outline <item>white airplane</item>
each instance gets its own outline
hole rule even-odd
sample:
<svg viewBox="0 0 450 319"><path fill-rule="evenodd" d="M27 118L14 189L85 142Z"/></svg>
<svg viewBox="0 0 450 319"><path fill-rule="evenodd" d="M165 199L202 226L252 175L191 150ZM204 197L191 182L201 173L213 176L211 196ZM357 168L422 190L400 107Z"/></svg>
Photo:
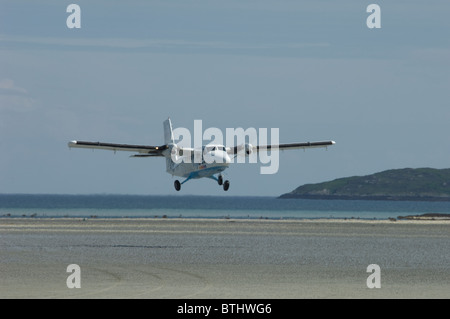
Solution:
<svg viewBox="0 0 450 319"><path fill-rule="evenodd" d="M276 150L299 149L325 147L336 144L334 141L329 141L298 143L271 145L258 145L254 146L249 143L245 143L238 146L230 147L226 147L223 145L213 145L209 144L204 146L199 150L179 146L175 143L170 118L163 122L165 144L160 146L135 145L80 141L75 140L68 143L69 148L80 148L99 149L117 151L126 151L135 152L139 153L130 157L165 157L166 161L166 171L173 176L185 177L184 181L175 180L174 186L177 191L181 190L181 185L192 179L204 178L205 177L215 180L219 185L223 185L224 192L229 189L230 183L228 180L223 180L222 172L227 169L232 161L231 156L241 155L248 156L254 152ZM193 160L195 152L201 152L201 162Z"/></svg>

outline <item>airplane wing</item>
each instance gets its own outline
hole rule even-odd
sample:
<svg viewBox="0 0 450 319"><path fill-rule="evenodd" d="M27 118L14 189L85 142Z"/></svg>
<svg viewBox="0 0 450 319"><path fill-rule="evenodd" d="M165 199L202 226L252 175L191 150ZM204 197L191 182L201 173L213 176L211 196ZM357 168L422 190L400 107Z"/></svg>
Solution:
<svg viewBox="0 0 450 319"><path fill-rule="evenodd" d="M168 148L168 145L156 146L137 145L123 144L119 144L98 142L78 141L75 140L68 143L69 148L82 148L97 149L117 151L126 151L135 152L140 153L132 156L134 157L144 157L159 156L163 156L162 152Z"/></svg>
<svg viewBox="0 0 450 319"><path fill-rule="evenodd" d="M254 146L250 144L244 144L228 148L227 149L227 153L231 155L232 154L237 154L242 151L244 155L248 155L253 152L277 150L301 149L312 148L316 148L327 147L335 144L335 141L321 141L319 142L314 142L292 143L287 144L265 145L258 145Z"/></svg>
<svg viewBox="0 0 450 319"><path fill-rule="evenodd" d="M335 144L335 142L333 141L322 141L320 142L313 142L295 143L285 144L273 145L269 145L255 146L253 147L255 151L267 150L269 151L274 149L274 150L278 149L278 150L299 149L314 148L327 147Z"/></svg>

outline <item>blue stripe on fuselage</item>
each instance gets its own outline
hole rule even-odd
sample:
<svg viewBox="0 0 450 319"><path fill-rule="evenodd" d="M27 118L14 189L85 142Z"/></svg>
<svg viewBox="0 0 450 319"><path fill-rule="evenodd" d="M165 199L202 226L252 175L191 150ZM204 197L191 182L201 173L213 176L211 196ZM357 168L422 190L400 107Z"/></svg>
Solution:
<svg viewBox="0 0 450 319"><path fill-rule="evenodd" d="M209 177L215 174L217 174L225 170L228 166L229 165L217 165L219 166L208 167L191 173L184 176L190 179L196 179L205 177Z"/></svg>

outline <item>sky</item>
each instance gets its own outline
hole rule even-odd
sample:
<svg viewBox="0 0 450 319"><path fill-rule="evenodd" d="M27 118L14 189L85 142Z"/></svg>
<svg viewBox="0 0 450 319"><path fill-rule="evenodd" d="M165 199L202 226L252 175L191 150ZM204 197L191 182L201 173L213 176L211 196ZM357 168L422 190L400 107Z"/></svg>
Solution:
<svg viewBox="0 0 450 319"><path fill-rule="evenodd" d="M294 0L222 0L126 1L44 0L40 1L0 0L0 193L191 195L246 196L278 196L304 184L322 182L343 177L370 174L389 169L412 167L450 168L450 2L446 0L426 1ZM204 128L278 128L280 143L334 140L337 144L326 149L295 150L280 152L278 173L270 175L260 175L260 163L235 164L225 172L231 186L227 193L210 179L191 180L177 193L173 186L174 178L165 172L165 163L163 158L130 158L131 153L67 148L68 140L80 140L151 145L163 145L163 121L169 117L174 127L193 129L194 120L201 120ZM373 3L379 5L381 28L368 28L366 7ZM80 7L80 28L68 28L67 19L72 12L65 11L72 2Z"/></svg>

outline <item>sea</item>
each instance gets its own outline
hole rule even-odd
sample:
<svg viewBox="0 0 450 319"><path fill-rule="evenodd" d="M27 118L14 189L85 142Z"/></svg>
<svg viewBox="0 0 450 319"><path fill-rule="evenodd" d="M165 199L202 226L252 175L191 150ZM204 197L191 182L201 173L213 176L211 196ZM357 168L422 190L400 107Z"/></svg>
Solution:
<svg viewBox="0 0 450 319"><path fill-rule="evenodd" d="M163 195L120 195L106 194L84 195L22 194L0 194L0 218L10 217L51 218L184 218L239 219L370 219L381 220L411 215L419 215L427 213L450 213L450 202L412 201L354 200L281 199L274 197L219 196Z"/></svg>

